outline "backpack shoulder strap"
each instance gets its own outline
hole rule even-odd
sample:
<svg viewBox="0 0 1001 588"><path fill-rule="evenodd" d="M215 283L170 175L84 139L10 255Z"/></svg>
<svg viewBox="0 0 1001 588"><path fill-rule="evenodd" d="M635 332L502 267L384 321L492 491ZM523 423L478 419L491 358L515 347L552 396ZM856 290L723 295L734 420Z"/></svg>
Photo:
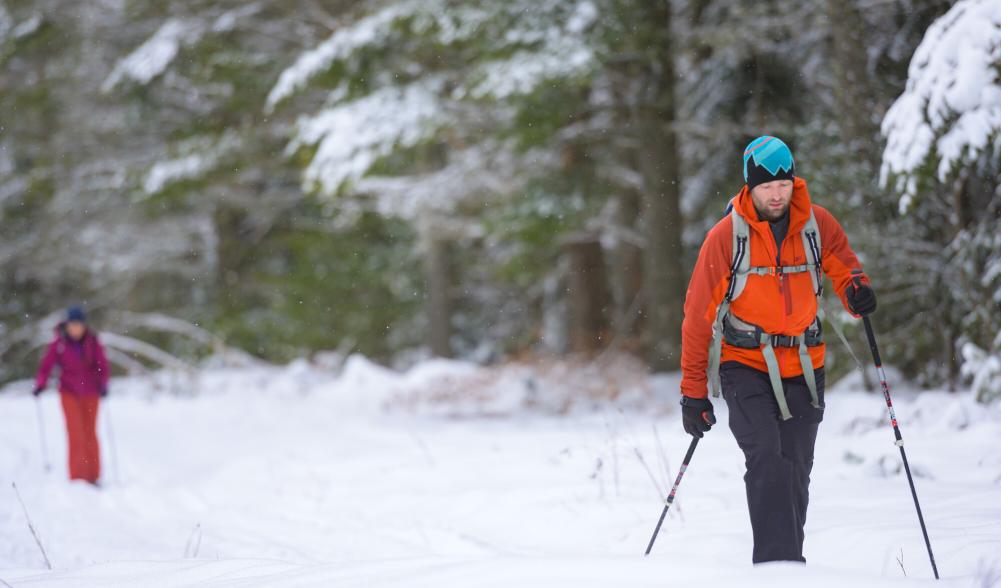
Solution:
<svg viewBox="0 0 1001 588"><path fill-rule="evenodd" d="M745 287L750 267L749 236L749 226L745 219L734 208L730 213L732 224L732 247L730 283L726 295L726 301L731 301L739 297Z"/></svg>
<svg viewBox="0 0 1001 588"><path fill-rule="evenodd" d="M801 236L807 259L807 263L811 270L810 273L814 288L815 294L819 300L823 294L822 244L819 227L814 212L811 207L810 215L808 220L801 231Z"/></svg>
<svg viewBox="0 0 1001 588"><path fill-rule="evenodd" d="M707 375L710 392L714 397L719 397L721 386L719 372L721 356L723 320L728 314L731 301L740 295L745 286L750 265L750 257L748 247L749 226L732 206L729 213L732 221L732 251L728 287L723 299L716 310L709 350L707 366Z"/></svg>

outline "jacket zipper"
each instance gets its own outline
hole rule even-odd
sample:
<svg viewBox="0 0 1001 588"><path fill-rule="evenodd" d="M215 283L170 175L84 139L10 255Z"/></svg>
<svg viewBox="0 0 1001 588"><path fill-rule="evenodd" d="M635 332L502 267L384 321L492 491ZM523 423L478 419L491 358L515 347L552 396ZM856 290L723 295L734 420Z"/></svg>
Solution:
<svg viewBox="0 0 1001 588"><path fill-rule="evenodd" d="M782 270L781 257L781 251L782 245L779 245L776 260L777 273L779 281L779 290L784 300L785 315L783 318L783 329L784 331L787 325L787 320L792 311L792 307L791 290L787 287L786 280L786 276ZM785 240L783 239L783 245Z"/></svg>

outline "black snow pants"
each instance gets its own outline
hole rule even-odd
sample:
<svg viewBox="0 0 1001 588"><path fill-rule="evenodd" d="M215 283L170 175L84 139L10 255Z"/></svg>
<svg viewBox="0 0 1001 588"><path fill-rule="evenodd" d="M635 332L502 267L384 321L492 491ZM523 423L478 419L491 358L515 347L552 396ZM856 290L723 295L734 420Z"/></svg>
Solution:
<svg viewBox="0 0 1001 588"><path fill-rule="evenodd" d="M768 374L736 362L729 361L720 366L721 388L729 409L729 426L745 456L746 472L744 479L754 542L752 559L754 563L773 561L805 561L802 551L816 436L823 417L823 408L817 409L812 406L808 387L803 376L783 379L783 385L792 418L782 422ZM821 408L824 404L824 370L820 367L815 373Z"/></svg>

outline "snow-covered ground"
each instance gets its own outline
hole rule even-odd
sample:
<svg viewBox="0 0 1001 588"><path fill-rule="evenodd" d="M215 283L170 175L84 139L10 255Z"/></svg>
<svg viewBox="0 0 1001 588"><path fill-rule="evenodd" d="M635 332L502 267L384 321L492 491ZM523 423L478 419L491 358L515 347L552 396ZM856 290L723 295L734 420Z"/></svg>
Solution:
<svg viewBox="0 0 1001 588"><path fill-rule="evenodd" d="M469 373L469 366L433 362L406 374L393 373L354 357L338 377L303 365L207 370L197 378L198 395L176 396L154 391L152 379L116 380L110 408L119 468L104 443L106 483L102 490L65 481L65 450L58 399L50 392L41 401L53 471L43 472L34 401L19 385L0 392L0 581L0 586L366 586L546 586L847 586L932 585L931 570L881 397L855 391L850 383L830 392L815 463L806 550L809 565L750 566L750 532L743 492L741 455L726 427L725 403L716 402L720 425L702 441L650 558L642 555L662 507L661 498L688 444L675 407L676 377L658 376L648 408L576 410L562 416L528 412L511 416L449 417L438 411L394 407L401 391L429 384L429 373ZM896 392L895 402L943 583L950 586L1001 586L1001 407L976 405L967 394ZM10 484L15 480L54 569L47 571Z"/></svg>

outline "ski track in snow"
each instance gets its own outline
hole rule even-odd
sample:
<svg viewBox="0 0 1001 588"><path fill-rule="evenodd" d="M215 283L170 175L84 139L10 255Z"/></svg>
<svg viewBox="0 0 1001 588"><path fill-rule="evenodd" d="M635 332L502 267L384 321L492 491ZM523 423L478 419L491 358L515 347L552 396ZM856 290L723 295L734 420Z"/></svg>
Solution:
<svg viewBox="0 0 1001 588"><path fill-rule="evenodd" d="M750 531L744 498L742 457L726 427L726 404L715 402L720 423L700 444L650 558L641 556L663 505L636 453L637 448L666 492L688 443L672 401L666 414L618 411L614 407L562 417L528 414L507 418L454 418L384 410L383 401L408 378L356 360L339 379L301 366L206 371L200 377L201 396L179 397L151 393L149 379L116 380L110 407L120 465L117 477L105 442L105 488L67 483L62 419L55 393L41 399L53 472L43 473L34 402L17 384L0 393L0 465L4 474L0 503L0 579L14 587L194 586L231 587L256 586L526 586L565 587L698 585L703 586L878 586L933 585L928 559L881 397L848 390L831 391L817 447L805 552L809 565L750 566ZM895 404L940 572L946 586L1001 586L1001 408L976 405L967 395L895 393ZM9 483L15 480L55 570L47 572ZM656 425L669 468L658 456Z"/></svg>

